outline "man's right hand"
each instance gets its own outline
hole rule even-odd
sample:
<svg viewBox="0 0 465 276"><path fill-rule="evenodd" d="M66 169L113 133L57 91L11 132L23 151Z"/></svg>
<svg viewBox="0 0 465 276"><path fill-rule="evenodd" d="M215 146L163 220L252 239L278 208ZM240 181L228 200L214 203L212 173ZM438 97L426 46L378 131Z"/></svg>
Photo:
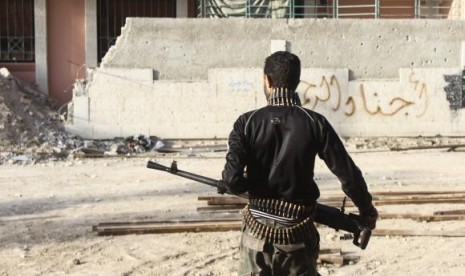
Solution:
<svg viewBox="0 0 465 276"><path fill-rule="evenodd" d="M361 223L362 225L371 229L372 230L376 228L376 222L378 218L378 213L376 208L372 205L370 207L364 210L358 210L360 211Z"/></svg>

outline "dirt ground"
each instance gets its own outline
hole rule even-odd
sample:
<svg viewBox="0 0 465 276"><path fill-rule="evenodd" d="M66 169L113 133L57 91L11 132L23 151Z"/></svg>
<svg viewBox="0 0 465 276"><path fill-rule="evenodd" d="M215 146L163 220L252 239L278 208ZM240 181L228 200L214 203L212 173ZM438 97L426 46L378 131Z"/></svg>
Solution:
<svg viewBox="0 0 465 276"><path fill-rule="evenodd" d="M33 165L6 164L0 167L0 275L237 275L239 232L156 234L101 237L92 232L91 226L100 222L121 221L178 219L200 217L196 210L199 204L196 196L216 193L212 188L162 172L150 170L145 167L148 158L107 158L103 159L85 159L56 162L45 162ZM347 241L339 241L340 234L330 229L320 228L321 247L341 247L344 252L360 259L339 267L327 265L319 267L321 275L465 275L465 237L455 238L433 237L372 237L367 250L361 250ZM465 191L465 152L448 152L444 150L424 151L352 153L353 158L364 173L371 191L450 190ZM172 159L177 159L179 168L218 179L224 163L224 152L188 158L180 156L156 158L159 162L168 165ZM410 220L379 220L378 228L465 232L465 221L458 221L421 223ZM440 210L465 209L465 204L429 204L415 205L379 206L379 212L420 213L428 214ZM338 183L320 160L316 166L316 177L323 195L340 191Z"/></svg>

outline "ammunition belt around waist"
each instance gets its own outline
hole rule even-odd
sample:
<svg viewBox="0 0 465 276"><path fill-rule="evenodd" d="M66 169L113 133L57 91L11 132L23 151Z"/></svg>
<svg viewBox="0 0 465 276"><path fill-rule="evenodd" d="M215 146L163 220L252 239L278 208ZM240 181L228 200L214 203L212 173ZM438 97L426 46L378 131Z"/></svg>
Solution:
<svg viewBox="0 0 465 276"><path fill-rule="evenodd" d="M269 243L280 244L292 244L302 242L308 240L316 230L313 221L314 206L297 205L287 202L271 199L255 199L251 199L249 204L243 210L244 221L251 235L257 239L264 240ZM281 224L281 227L273 227L265 225L258 220L261 218L270 219ZM258 200L260 200L262 208L257 207Z"/></svg>
<svg viewBox="0 0 465 276"><path fill-rule="evenodd" d="M313 216L315 209L315 204L311 205L301 205L292 203L285 201L275 199L257 198L253 197L249 199L249 203L252 213L262 214L266 214L270 216L273 216L284 221L297 222L302 220L310 216Z"/></svg>

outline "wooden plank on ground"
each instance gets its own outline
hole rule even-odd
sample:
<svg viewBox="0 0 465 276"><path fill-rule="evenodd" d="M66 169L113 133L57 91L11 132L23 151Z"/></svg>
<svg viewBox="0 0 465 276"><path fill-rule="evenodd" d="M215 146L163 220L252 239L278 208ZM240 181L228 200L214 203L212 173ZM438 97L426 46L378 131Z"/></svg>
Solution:
<svg viewBox="0 0 465 276"><path fill-rule="evenodd" d="M93 231L96 231L100 235L114 235L137 234L169 233L192 232L217 232L235 230L240 230L242 222L231 218L231 219L212 220L204 221L205 220L178 221L174 222L168 221L125 222L113 222L101 223L92 227ZM447 237L465 237L465 231L426 231L406 229L375 229L372 233L373 236L424 236Z"/></svg>
<svg viewBox="0 0 465 276"><path fill-rule="evenodd" d="M222 222L202 222L180 223L168 223L163 224L157 223L141 225L135 224L111 226L100 225L92 226L93 230L97 232L99 236L106 235L115 235L138 234L151 234L172 233L195 232L220 232L234 230L240 230L241 226L241 221L224 221Z"/></svg>
<svg viewBox="0 0 465 276"><path fill-rule="evenodd" d="M215 198L213 197L207 200L207 202L208 205L236 205L240 204L244 205L248 203L248 199L244 198L236 197L217 197Z"/></svg>
<svg viewBox="0 0 465 276"><path fill-rule="evenodd" d="M424 199L400 199L392 200L388 199L379 201L375 200L373 201L373 205L377 206L396 205L409 205L432 204L465 204L465 197L461 198L446 198ZM221 200L213 205L209 205L206 207L198 207L197 210L199 212L206 212L214 210L238 210L244 207L246 203L228 204L221 204ZM319 200L318 203L334 207L340 207L343 203L337 201L333 201ZM346 201L346 207L355 207L351 201ZM228 199L228 203L235 202Z"/></svg>
<svg viewBox="0 0 465 276"><path fill-rule="evenodd" d="M173 225L171 226L199 223L197 224L208 223L215 223L220 224L224 222L240 222L242 218L239 213L232 216L221 218L210 218L188 219L179 219L163 221L127 221L105 222L97 224L92 226L92 231L99 231L99 229L115 228L122 227L141 227L139 228L148 227L152 227L155 225ZM465 216L461 215L445 215L441 216L427 215L412 213L398 214L400 213L380 213L380 219L411 219L421 221L436 221L459 220L465 220Z"/></svg>
<svg viewBox="0 0 465 276"><path fill-rule="evenodd" d="M93 231L97 231L99 229L110 227L127 227L138 226L142 227L146 226L161 225L167 224L172 225L179 225L189 223L217 223L228 222L232 221L236 222L241 220L241 217L237 217L219 218L209 219L205 218L201 219L177 219L162 221L153 221L149 220L141 221L126 221L104 222L92 226Z"/></svg>
<svg viewBox="0 0 465 276"><path fill-rule="evenodd" d="M432 222L435 221L442 221L461 220L465 220L465 215L426 215L410 213L401 214L397 213L380 213L379 216L380 219L410 219L420 221Z"/></svg>
<svg viewBox="0 0 465 276"><path fill-rule="evenodd" d="M344 257L340 255L324 254L320 254L318 260L317 258L317 263L329 263L338 266L342 266L344 263Z"/></svg>
<svg viewBox="0 0 465 276"><path fill-rule="evenodd" d="M235 214L241 217L241 212L243 208L229 209L221 209L213 210L209 208L211 207L197 207L197 212L200 214L205 214L212 215L219 214L223 215L226 214L230 215Z"/></svg>
<svg viewBox="0 0 465 276"><path fill-rule="evenodd" d="M393 151L402 151L415 150L434 149L440 149L447 148L453 150L457 149L455 148L465 147L465 144L451 144L449 145L441 145L423 146L405 147L391 147L390 150Z"/></svg>
<svg viewBox="0 0 465 276"><path fill-rule="evenodd" d="M434 215L430 216L422 216L418 218L413 218L416 220L420 221L433 222L446 221L450 221L454 220L456 221L461 220L465 220L465 215L445 215L437 216Z"/></svg>
<svg viewBox="0 0 465 276"><path fill-rule="evenodd" d="M461 209L463 210L455 210L441 211L437 211L432 214L437 215L465 215L465 209Z"/></svg>
<svg viewBox="0 0 465 276"><path fill-rule="evenodd" d="M444 195L451 194L449 195L460 194L465 194L465 190L441 190L427 191L421 190L423 191L374 191L370 192L372 196L387 196L391 197L398 196L417 196L440 195ZM325 195L322 197L344 197L344 194L340 193L330 194L322 192Z"/></svg>
<svg viewBox="0 0 465 276"><path fill-rule="evenodd" d="M372 236L412 236L419 237L423 236L436 237L465 237L465 232L463 231L428 231L416 230L394 229L376 229L372 232Z"/></svg>
<svg viewBox="0 0 465 276"><path fill-rule="evenodd" d="M341 254L342 251L341 248L320 248L319 254Z"/></svg>
<svg viewBox="0 0 465 276"><path fill-rule="evenodd" d="M445 191L438 190L434 191L379 191L371 192L372 195L386 195L390 196L401 195L433 195L438 194L436 195L447 194L465 194L465 191L459 190L449 190Z"/></svg>
<svg viewBox="0 0 465 276"><path fill-rule="evenodd" d="M435 199L415 199L395 200L391 200L373 201L373 205L377 206L390 205L398 205L419 204L441 204L445 203L452 204L461 204L465 203L465 198L439 198Z"/></svg>
<svg viewBox="0 0 465 276"><path fill-rule="evenodd" d="M417 194L413 193L395 193L391 194L385 193L381 194L372 193L374 201L399 201L418 200L418 201L431 199L432 200L462 199L465 199L465 192L460 191L458 192L436 193L421 193ZM208 205L236 204L246 204L249 200L246 198L234 196L199 196L198 199L200 201L207 201ZM344 197L343 195L334 195L332 196L328 196L322 197L317 201L322 202L336 202L341 203ZM347 203L350 203L350 199L349 199Z"/></svg>
<svg viewBox="0 0 465 276"><path fill-rule="evenodd" d="M241 205L237 204L239 205L216 205L201 207L197 207L197 211L200 212L204 212L220 210L229 211L237 211L244 208L245 204Z"/></svg>

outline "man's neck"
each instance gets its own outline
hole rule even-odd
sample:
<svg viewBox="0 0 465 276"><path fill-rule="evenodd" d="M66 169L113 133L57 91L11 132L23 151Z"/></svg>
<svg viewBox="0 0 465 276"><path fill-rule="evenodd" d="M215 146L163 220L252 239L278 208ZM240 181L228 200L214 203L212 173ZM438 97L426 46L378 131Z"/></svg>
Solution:
<svg viewBox="0 0 465 276"><path fill-rule="evenodd" d="M286 88L272 88L272 91L269 97L268 101L268 105L277 106L300 106L301 104L298 94L294 91Z"/></svg>

